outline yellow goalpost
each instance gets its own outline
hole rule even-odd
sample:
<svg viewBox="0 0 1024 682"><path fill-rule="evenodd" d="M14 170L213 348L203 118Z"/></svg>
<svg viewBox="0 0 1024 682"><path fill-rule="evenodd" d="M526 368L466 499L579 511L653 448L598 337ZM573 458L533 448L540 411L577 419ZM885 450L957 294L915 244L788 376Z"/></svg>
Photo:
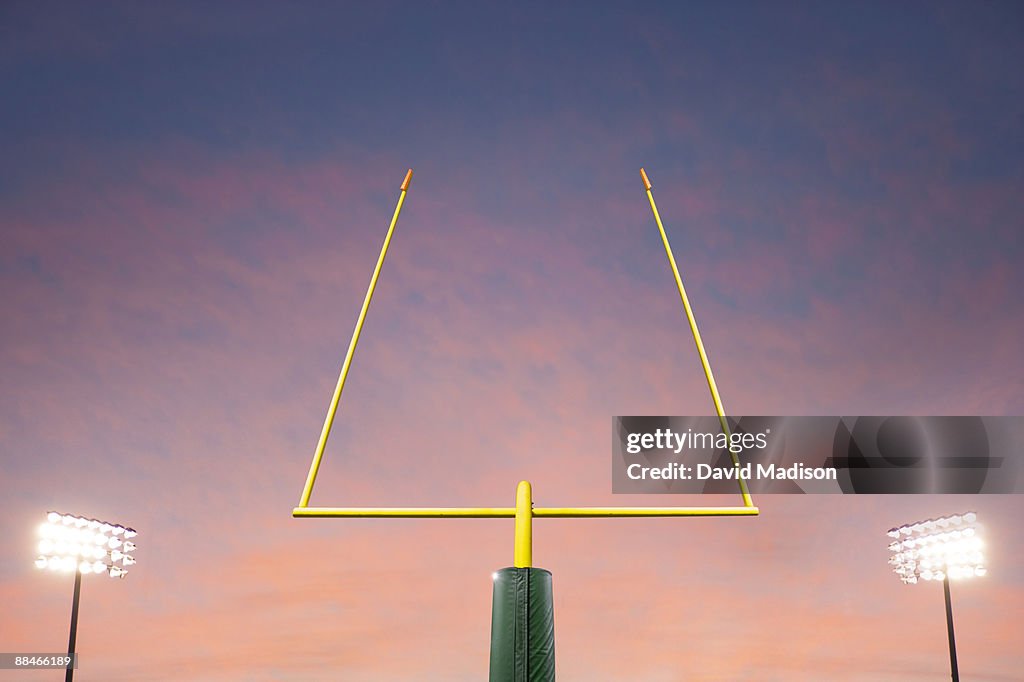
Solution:
<svg viewBox="0 0 1024 682"><path fill-rule="evenodd" d="M394 518L515 518L514 565L517 569L532 567L532 519L537 518L651 517L741 516L757 516L760 510L753 504L745 479L738 480L743 505L718 507L533 507L531 483L524 481L518 482L514 507L310 507L310 499L359 338L411 181L412 172L409 168L400 187L400 194L375 267L355 326L298 505L291 511L294 518L366 518L371 517ZM640 174L676 283L722 430L728 436L729 428L725 412L705 349L664 227L652 193L652 186L645 171L641 167ZM735 465L739 464L736 453L730 453Z"/></svg>

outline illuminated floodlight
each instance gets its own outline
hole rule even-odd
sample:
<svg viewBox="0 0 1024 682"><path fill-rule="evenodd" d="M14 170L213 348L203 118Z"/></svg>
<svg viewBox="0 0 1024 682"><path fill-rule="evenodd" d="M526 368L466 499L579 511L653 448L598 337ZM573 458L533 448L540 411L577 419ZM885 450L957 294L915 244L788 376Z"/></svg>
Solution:
<svg viewBox="0 0 1024 682"><path fill-rule="evenodd" d="M956 580L985 575L984 544L974 511L907 525L887 531L889 537L903 539L889 543L889 549L893 554L889 561L894 571L904 583L914 584L919 580L944 580L948 578Z"/></svg>
<svg viewBox="0 0 1024 682"><path fill-rule="evenodd" d="M38 527L39 542L37 546L38 556L34 563L38 568L68 572L77 570L81 574L105 573L114 577L122 577L127 573L125 566L136 564L134 557L126 554L136 549L136 543L123 541L121 537L135 537L137 532L122 525L108 523L93 519L52 511L47 513L46 521ZM109 570L114 567L118 568L116 576Z"/></svg>
<svg viewBox="0 0 1024 682"><path fill-rule="evenodd" d="M920 581L940 581L943 585L952 681L959 681L950 592L950 582L985 576L987 572L981 528L977 523L977 513L970 511L965 513L927 520L890 529L886 534L895 540L888 545L891 555L889 563L904 584L916 584Z"/></svg>

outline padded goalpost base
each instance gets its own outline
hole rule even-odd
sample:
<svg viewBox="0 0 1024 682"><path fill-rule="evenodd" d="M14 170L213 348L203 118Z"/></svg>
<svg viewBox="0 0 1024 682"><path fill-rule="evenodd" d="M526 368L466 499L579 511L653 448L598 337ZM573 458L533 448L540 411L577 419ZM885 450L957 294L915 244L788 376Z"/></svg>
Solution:
<svg viewBox="0 0 1024 682"><path fill-rule="evenodd" d="M555 682L555 656L552 589L552 574L547 570L536 568L510 568L499 569L494 575L493 591L490 661L490 682Z"/></svg>

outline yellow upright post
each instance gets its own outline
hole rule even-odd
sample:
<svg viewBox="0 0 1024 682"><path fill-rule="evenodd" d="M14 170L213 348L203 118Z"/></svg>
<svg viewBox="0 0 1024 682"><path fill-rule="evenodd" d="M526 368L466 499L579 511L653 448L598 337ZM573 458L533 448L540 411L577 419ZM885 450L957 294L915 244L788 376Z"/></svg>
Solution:
<svg viewBox="0 0 1024 682"><path fill-rule="evenodd" d="M374 270L369 285L341 370L340 375L325 420L298 507L307 507L309 502L313 487L337 410L358 341L383 264L388 248L400 214L412 176L412 169L408 169L400 188L400 195Z"/></svg>
<svg viewBox="0 0 1024 682"><path fill-rule="evenodd" d="M533 509L531 484L527 481L520 481L517 487L516 500L515 523L514 568L528 568L532 566L532 525Z"/></svg>
<svg viewBox="0 0 1024 682"><path fill-rule="evenodd" d="M660 233L665 250L680 294L687 318L697 349L723 433L728 436L730 431L728 425L725 412L702 340L672 250L652 193L652 185L644 169L640 168L640 172L649 202ZM745 507L754 507L745 479L739 478L739 485ZM735 466L740 465L737 455L730 450L730 454Z"/></svg>

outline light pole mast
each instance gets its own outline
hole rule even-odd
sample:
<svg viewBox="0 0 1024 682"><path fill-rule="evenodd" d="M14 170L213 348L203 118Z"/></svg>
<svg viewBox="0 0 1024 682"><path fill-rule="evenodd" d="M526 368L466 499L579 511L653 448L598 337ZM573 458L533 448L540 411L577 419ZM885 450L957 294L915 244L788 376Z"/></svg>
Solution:
<svg viewBox="0 0 1024 682"><path fill-rule="evenodd" d="M947 626L951 674L952 682L959 682L959 677L955 641L950 592L948 573L943 580Z"/></svg>
<svg viewBox="0 0 1024 682"><path fill-rule="evenodd" d="M76 570L75 575L74 588L68 651L68 655L71 660L66 670L65 682L73 682L73 676L75 667L74 663L80 598L81 586L81 578L82 574L80 570Z"/></svg>

